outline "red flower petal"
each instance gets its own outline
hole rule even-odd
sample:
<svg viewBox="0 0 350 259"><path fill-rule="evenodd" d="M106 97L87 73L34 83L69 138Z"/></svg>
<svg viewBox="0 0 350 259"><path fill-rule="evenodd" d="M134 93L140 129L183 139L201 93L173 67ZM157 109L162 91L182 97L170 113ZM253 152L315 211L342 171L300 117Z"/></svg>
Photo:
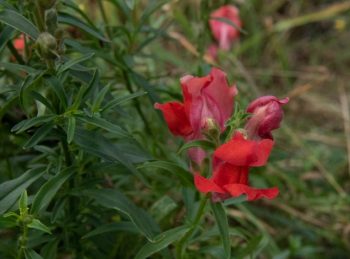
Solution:
<svg viewBox="0 0 350 259"><path fill-rule="evenodd" d="M213 192L222 193L226 193L226 191L225 191L217 185L210 179L207 179L196 173L194 177L194 182L196 187L200 192L204 193Z"/></svg>
<svg viewBox="0 0 350 259"><path fill-rule="evenodd" d="M226 162L236 166L261 166L266 163L273 146L274 142L269 139L265 139L260 141L256 141L246 140L240 132L236 132L236 133L232 140L222 145L214 152L214 156L219 159Z"/></svg>
<svg viewBox="0 0 350 259"><path fill-rule="evenodd" d="M179 135L185 137L189 135L193 132L192 128L190 124L187 116L185 112L184 106L182 103L176 102L170 102L163 104L155 103L154 107L162 111L165 119L168 125L170 131L175 135Z"/></svg>
<svg viewBox="0 0 350 259"><path fill-rule="evenodd" d="M248 184L248 167L235 166L224 162L219 165L216 166L214 170L213 176L211 179L214 183L221 187L226 185L229 184Z"/></svg>
<svg viewBox="0 0 350 259"><path fill-rule="evenodd" d="M272 199L276 197L278 195L279 191L277 187L270 188L266 189L259 189L253 188L247 185L239 184L231 184L223 186L225 187L223 188L228 191L233 197L237 197L243 194L247 195L247 200L250 201L256 200L262 198Z"/></svg>
<svg viewBox="0 0 350 259"><path fill-rule="evenodd" d="M185 110L189 117L190 123L197 135L205 125L208 118L214 119L220 126L223 131L225 123L231 116L233 108L233 98L237 91L236 87L229 87L226 78L226 74L219 69L213 68L210 73L210 74L204 77L200 77L186 76L181 79L181 83L183 91Z"/></svg>

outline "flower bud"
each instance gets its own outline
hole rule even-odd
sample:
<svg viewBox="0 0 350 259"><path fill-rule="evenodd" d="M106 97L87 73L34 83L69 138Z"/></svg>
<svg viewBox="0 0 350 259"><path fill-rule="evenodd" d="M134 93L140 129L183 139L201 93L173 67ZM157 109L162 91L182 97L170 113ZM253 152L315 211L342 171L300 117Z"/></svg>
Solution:
<svg viewBox="0 0 350 259"><path fill-rule="evenodd" d="M207 118L205 121L202 133L206 136L211 139L216 140L219 138L221 130L220 131L220 127L216 121L212 118Z"/></svg>
<svg viewBox="0 0 350 259"><path fill-rule="evenodd" d="M247 112L253 114L246 123L245 128L248 134L248 139L264 139L266 138L273 139L271 132L273 130L279 128L283 115L282 105L287 104L290 98L279 99L273 96L262 96L251 103L247 108Z"/></svg>
<svg viewBox="0 0 350 259"><path fill-rule="evenodd" d="M23 217L22 222L26 225L30 224L30 222L31 224L33 220L33 216L31 215L27 215Z"/></svg>
<svg viewBox="0 0 350 259"><path fill-rule="evenodd" d="M45 11L45 18L46 30L51 33L54 34L58 26L57 15L57 11L54 9L52 8Z"/></svg>
<svg viewBox="0 0 350 259"><path fill-rule="evenodd" d="M57 55L55 52L57 47L57 43L55 37L51 35L51 34L47 32L42 32L44 33L41 33L36 41L36 46L40 56L44 58L53 58L57 56Z"/></svg>

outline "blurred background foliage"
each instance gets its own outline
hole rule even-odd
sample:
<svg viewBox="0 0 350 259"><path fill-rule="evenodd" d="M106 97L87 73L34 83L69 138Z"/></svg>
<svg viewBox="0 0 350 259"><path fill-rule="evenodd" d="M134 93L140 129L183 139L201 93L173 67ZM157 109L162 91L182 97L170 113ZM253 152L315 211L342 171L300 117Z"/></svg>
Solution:
<svg viewBox="0 0 350 259"><path fill-rule="evenodd" d="M39 189L62 170L71 171L74 176L67 174L42 212L34 215L51 229L52 235L34 229L30 231L25 257L40 255L45 258L133 258L151 237L147 236L148 230L136 228L130 222L136 219L125 215L118 204L106 203L109 193L95 193L95 187L114 188L123 193L116 193L126 208L145 220L146 210L153 218L150 232L156 234L182 225L191 220L199 195L193 188L184 185L190 179L183 173L188 169L186 156L176 153L183 142L172 136L159 113L154 110L153 103L176 99L181 100L179 78L185 74L205 75L213 65L220 67L240 90L236 100L242 108L261 95L289 96L292 100L284 107L285 116L282 126L275 134L276 145L266 168L255 170L251 180L255 186L278 186L281 194L273 201L264 200L248 203L241 199L225 202L229 221L233 258L347 258L350 250L350 120L349 116L350 18L350 5L349 1L263 0L212 1L198 0L179 1L145 0L99 0L58 1L58 29L55 36L60 45L57 49L59 58L52 72L52 64L35 53L33 39L27 38L26 54L19 58L10 42L21 34L10 28L2 10L12 8L38 26L32 11L36 8L32 1L1 1L0 68L0 149L1 213L19 208L5 200L16 201L25 188L28 192L28 204L44 202L36 197ZM224 4L234 4L239 8L243 26L240 39L234 43L231 51L221 51L216 61L206 55L207 48L213 41L207 22L211 12ZM221 240L212 215L207 214L198 232L188 245L187 258L223 258ZM17 241L23 230L12 226L8 218L2 218L0 225L0 258L16 257ZM11 129L22 120L43 115L55 115L54 124L16 134ZM29 169L40 174L33 184L24 184L10 199L4 192L7 181L18 177ZM49 84L55 84L54 77L62 84L67 106L56 91L48 90ZM155 254L153 258L170 258L171 247ZM38 94L50 100L51 104L45 104ZM41 82L28 85L28 80ZM40 138L44 130L47 134ZM36 169L47 168L42 172Z"/></svg>

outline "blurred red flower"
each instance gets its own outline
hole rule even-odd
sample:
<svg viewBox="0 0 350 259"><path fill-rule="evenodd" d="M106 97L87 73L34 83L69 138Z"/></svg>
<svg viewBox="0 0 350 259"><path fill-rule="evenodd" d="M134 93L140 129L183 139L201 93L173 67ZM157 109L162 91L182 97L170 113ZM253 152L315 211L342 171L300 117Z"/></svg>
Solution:
<svg viewBox="0 0 350 259"><path fill-rule="evenodd" d="M242 25L239 15L239 10L235 6L229 5L225 5L216 10L211 13L211 19L209 20L209 24L213 35L219 44L219 48L225 50L229 50L231 46L232 42L239 38L239 29ZM235 26L225 22L218 19L226 19L234 24Z"/></svg>
<svg viewBox="0 0 350 259"><path fill-rule="evenodd" d="M202 131L207 125L208 120L213 120L219 127L222 132L225 128L225 123L231 116L233 109L233 103L237 90L235 86L229 87L227 81L225 73L217 68L213 68L208 76L200 77L196 77L189 75L180 78L184 99L183 103L177 102L170 102L162 104L156 103L154 108L161 110L168 125L169 130L175 135L181 136L187 141L203 138ZM205 155L203 151L193 148L190 152L190 156L192 160L200 164Z"/></svg>
<svg viewBox="0 0 350 259"><path fill-rule="evenodd" d="M249 168L262 166L266 164L268 158L274 143L273 140L267 139L256 141L246 139L241 132L236 132L232 139L228 142L222 145L214 152L213 159L213 176L209 179L205 178L197 173L194 179L195 185L198 190L203 193L213 192L213 201L218 201L232 197L237 197L243 194L247 195L247 200L251 201L265 197L269 199L275 198L278 194L278 188L259 189L251 187L248 182L249 174Z"/></svg>
<svg viewBox="0 0 350 259"><path fill-rule="evenodd" d="M18 53L23 54L25 47L25 38L24 34L21 34L19 37L14 40L14 46L18 52Z"/></svg>
<svg viewBox="0 0 350 259"><path fill-rule="evenodd" d="M273 130L279 128L283 115L282 105L287 104L290 98L279 99L273 96L264 96L258 98L248 105L247 112L252 114L245 126L249 139L255 139L257 140L266 138L273 139L271 132Z"/></svg>

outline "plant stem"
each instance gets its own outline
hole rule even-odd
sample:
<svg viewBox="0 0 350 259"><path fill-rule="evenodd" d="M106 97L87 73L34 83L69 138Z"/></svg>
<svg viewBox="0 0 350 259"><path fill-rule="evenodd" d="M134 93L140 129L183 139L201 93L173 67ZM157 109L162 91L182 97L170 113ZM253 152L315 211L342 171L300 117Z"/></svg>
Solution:
<svg viewBox="0 0 350 259"><path fill-rule="evenodd" d="M103 5L102 0L98 0L98 2L97 0L101 14L102 17L106 27L106 32L108 36L108 37L111 41L112 35L109 25L108 19Z"/></svg>
<svg viewBox="0 0 350 259"><path fill-rule="evenodd" d="M135 107L141 118L144 123L146 132L151 135L153 135L151 130L146 119L145 115L143 113L139 103L137 100L133 99L133 104L134 102ZM134 93L134 92L131 85L130 80L126 71L123 71L123 75L126 83L126 86L130 94Z"/></svg>
<svg viewBox="0 0 350 259"><path fill-rule="evenodd" d="M197 228L203 215L206 204L209 197L209 196L206 195L201 199L198 210L192 225L191 227L186 233L180 240L176 248L176 257L177 259L181 259L183 255L183 252L185 248L184 246Z"/></svg>
<svg viewBox="0 0 350 259"><path fill-rule="evenodd" d="M23 258L24 251L26 248L28 237L28 228L27 223L23 222L22 229L22 235L20 236L19 245L19 250L16 259L20 259Z"/></svg>
<svg viewBox="0 0 350 259"><path fill-rule="evenodd" d="M37 0L36 2L35 0L35 14L34 16L35 22L40 32L46 31L45 30L44 14L42 8Z"/></svg>

